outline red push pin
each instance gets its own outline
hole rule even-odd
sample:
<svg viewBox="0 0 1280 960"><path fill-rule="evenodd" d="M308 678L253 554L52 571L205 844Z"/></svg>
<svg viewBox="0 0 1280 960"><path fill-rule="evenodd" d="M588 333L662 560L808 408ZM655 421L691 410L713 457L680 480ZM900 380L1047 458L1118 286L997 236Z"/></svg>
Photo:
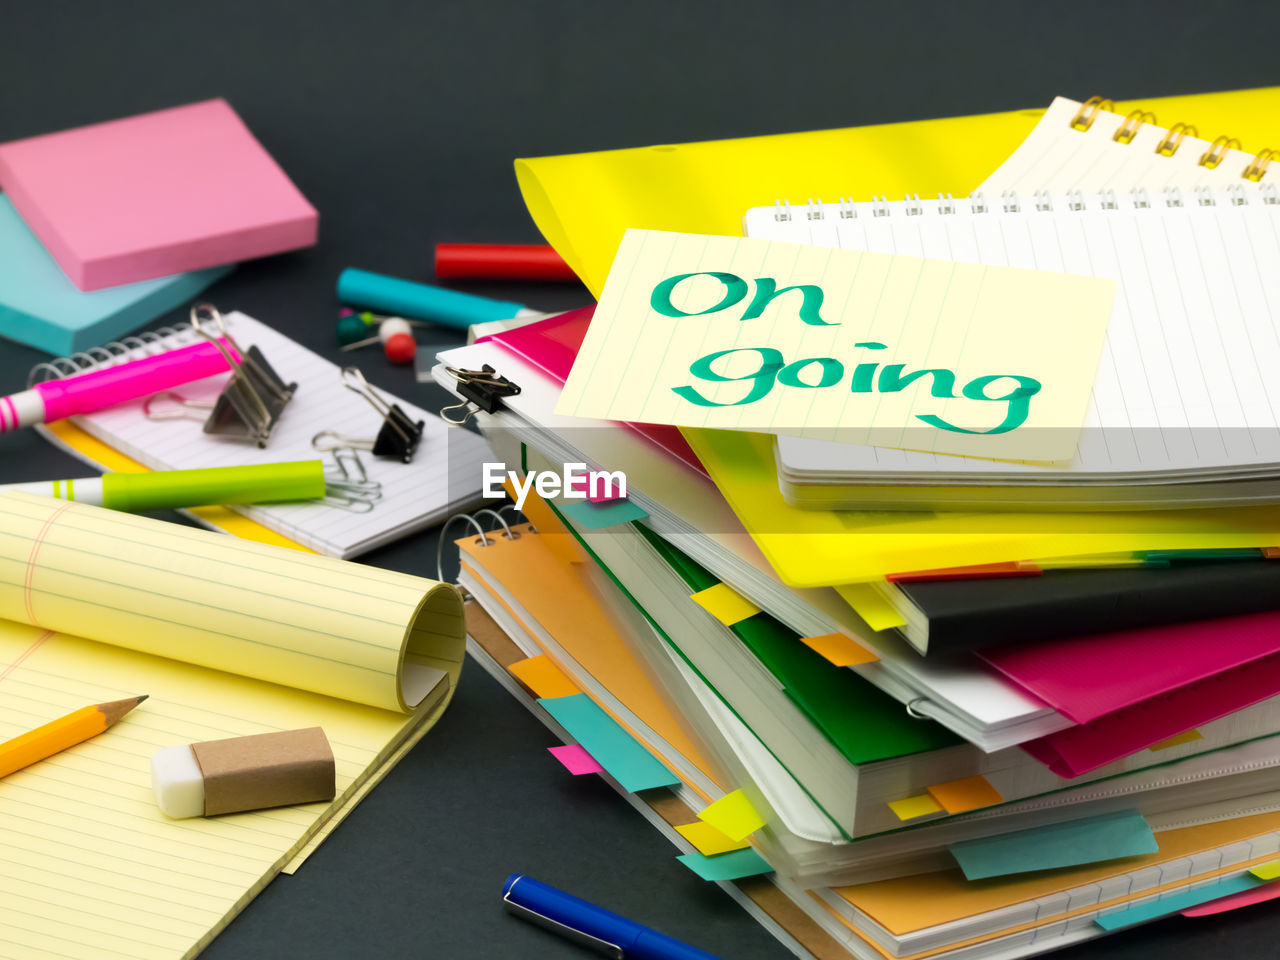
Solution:
<svg viewBox="0 0 1280 960"><path fill-rule="evenodd" d="M343 345L341 350L350 351L377 342L383 345L384 352L389 362L397 364L411 364L416 356L417 345L412 333L412 323L404 318L394 317L385 317L378 325L376 336Z"/></svg>

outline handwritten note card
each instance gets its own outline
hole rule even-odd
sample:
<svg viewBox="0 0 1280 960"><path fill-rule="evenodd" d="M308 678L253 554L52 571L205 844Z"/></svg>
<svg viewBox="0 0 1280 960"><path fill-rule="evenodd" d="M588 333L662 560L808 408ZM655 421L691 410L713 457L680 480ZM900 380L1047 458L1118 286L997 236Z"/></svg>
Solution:
<svg viewBox="0 0 1280 960"><path fill-rule="evenodd" d="M624 236L597 310L556 411L562 415L791 434L863 444L993 458L1050 461L1071 458L1087 409L1115 293L1114 281L1066 274L815 247L762 240L631 230Z"/></svg>

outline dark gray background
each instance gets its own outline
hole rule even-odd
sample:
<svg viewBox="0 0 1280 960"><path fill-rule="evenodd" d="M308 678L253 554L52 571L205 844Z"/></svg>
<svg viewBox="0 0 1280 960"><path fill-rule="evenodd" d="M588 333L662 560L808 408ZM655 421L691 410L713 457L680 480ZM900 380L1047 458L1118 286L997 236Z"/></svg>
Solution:
<svg viewBox="0 0 1280 960"><path fill-rule="evenodd" d="M1054 95L1138 98L1276 84L1280 5L1272 3L831 2L483 3L300 0L115 3L0 1L0 142L220 95L226 97L322 214L319 247L242 266L208 293L220 307L248 312L336 360L334 280L347 265L429 280L432 243L442 240L533 242L539 239L515 188L513 157L915 119L1047 105ZM205 953L212 960L293 957L578 957L581 949L502 914L497 894L506 874L522 870L729 958L780 960L788 954L722 893L677 865L672 847L597 778L569 778L544 751L552 737L474 664L441 723L294 877L279 877ZM1275 956L1280 912L1266 904L1226 918L1169 921L1059 954L1071 958ZM0 482L83 475L83 468L29 432L0 439ZM472 285L464 288L553 310L589 301L579 286ZM434 539L425 534L370 555L367 562L433 576ZM360 362L373 382L430 407L428 390L371 351ZM0 393L18 389L40 353L0 342ZM430 331L419 342L457 342L452 334Z"/></svg>

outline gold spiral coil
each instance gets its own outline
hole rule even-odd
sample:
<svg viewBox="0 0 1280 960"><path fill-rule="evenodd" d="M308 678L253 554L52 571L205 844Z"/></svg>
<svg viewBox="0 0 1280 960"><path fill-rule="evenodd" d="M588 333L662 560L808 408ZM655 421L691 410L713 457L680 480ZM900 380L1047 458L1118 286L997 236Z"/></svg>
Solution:
<svg viewBox="0 0 1280 960"><path fill-rule="evenodd" d="M1256 183L1261 180L1272 160L1280 156L1280 152L1267 148L1256 154L1250 164L1242 173L1242 178Z"/></svg>
<svg viewBox="0 0 1280 960"><path fill-rule="evenodd" d="M1130 112L1113 136L1113 140L1122 144L1128 144L1133 140L1141 126L1145 124L1156 124L1155 114L1139 109Z"/></svg>
<svg viewBox="0 0 1280 960"><path fill-rule="evenodd" d="M1098 112L1103 110L1110 111L1115 106L1112 100L1094 96L1084 102L1070 124L1072 129L1083 132L1089 130L1097 116Z"/></svg>
<svg viewBox="0 0 1280 960"><path fill-rule="evenodd" d="M1201 157L1197 163L1209 169L1215 169L1222 161L1229 150L1241 150L1241 144L1238 139L1219 136L1212 143L1207 151Z"/></svg>
<svg viewBox="0 0 1280 960"><path fill-rule="evenodd" d="M1154 151L1159 155L1166 157L1173 157L1185 136L1197 137L1198 133L1195 126L1179 122L1172 125Z"/></svg>

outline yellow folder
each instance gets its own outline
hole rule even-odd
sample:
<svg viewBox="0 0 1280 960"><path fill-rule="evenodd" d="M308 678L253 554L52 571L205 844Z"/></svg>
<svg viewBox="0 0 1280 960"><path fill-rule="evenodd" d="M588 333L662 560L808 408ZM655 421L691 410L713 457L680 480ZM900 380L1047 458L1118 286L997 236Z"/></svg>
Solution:
<svg viewBox="0 0 1280 960"><path fill-rule="evenodd" d="M1044 110L1038 109L975 116L519 160L515 169L526 204L542 232L598 296L623 233L629 227L740 236L744 211L779 199L899 197L906 193L966 195L987 177L1029 133ZM1268 508L1116 514L882 515L800 510L787 505L778 491L771 443L757 435L686 429L687 438L733 508L784 581L793 586L818 586L863 581L914 569L1142 549L1178 549L1269 545L1280 541L1280 510ZM1252 153L1280 144L1280 87L1116 103L1115 111L1151 110L1163 125L1187 122L1209 137L1228 133Z"/></svg>

